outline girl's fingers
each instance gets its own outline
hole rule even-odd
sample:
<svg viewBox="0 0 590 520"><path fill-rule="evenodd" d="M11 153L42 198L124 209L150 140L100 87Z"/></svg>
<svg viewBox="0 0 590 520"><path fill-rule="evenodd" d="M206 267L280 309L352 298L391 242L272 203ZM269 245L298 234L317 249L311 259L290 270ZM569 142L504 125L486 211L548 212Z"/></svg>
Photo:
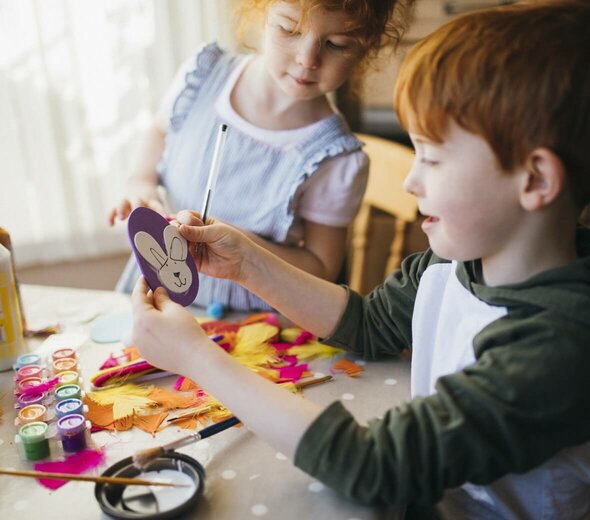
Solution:
<svg viewBox="0 0 590 520"><path fill-rule="evenodd" d="M182 210L177 214L176 219L182 224L190 226L199 226L203 224L198 213L194 211Z"/></svg>
<svg viewBox="0 0 590 520"><path fill-rule="evenodd" d="M164 311L166 307L170 304L177 305L170 299L166 290L162 287L157 287L153 294L154 307L159 310Z"/></svg>
<svg viewBox="0 0 590 520"><path fill-rule="evenodd" d="M145 279L142 275L138 280L133 290L131 297L133 307L137 310L142 309L149 309L153 308L153 306L148 295L148 290L149 288Z"/></svg>

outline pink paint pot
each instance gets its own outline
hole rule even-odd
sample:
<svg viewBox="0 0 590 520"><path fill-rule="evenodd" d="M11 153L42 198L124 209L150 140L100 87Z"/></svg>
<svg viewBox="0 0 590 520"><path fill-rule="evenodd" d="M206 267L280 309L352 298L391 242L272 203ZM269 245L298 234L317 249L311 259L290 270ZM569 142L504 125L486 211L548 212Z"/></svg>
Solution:
<svg viewBox="0 0 590 520"><path fill-rule="evenodd" d="M45 371L44 367L40 365L36 364L27 365L22 367L17 370L15 377L15 381L20 381L28 378L35 377L40 378L44 377Z"/></svg>
<svg viewBox="0 0 590 520"><path fill-rule="evenodd" d="M43 379L40 377L29 377L19 381L17 384L17 393L23 393L21 392L27 388L28 388L41 385L43 383Z"/></svg>

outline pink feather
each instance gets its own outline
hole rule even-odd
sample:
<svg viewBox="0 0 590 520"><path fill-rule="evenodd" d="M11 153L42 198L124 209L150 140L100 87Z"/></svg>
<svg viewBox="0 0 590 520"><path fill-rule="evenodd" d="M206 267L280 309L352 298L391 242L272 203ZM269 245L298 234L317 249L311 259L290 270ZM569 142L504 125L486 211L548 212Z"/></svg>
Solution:
<svg viewBox="0 0 590 520"><path fill-rule="evenodd" d="M68 457L62 461L56 461L36 463L33 468L38 471L58 473L65 473L78 475L96 467L103 463L105 459L105 453L101 450L83 450ZM58 489L69 481L64 480L50 479L39 479L39 482L46 488L53 490Z"/></svg>
<svg viewBox="0 0 590 520"><path fill-rule="evenodd" d="M59 377L55 377L50 379L39 385L33 386L28 387L22 390L19 395L39 394L50 390L54 388L59 382Z"/></svg>

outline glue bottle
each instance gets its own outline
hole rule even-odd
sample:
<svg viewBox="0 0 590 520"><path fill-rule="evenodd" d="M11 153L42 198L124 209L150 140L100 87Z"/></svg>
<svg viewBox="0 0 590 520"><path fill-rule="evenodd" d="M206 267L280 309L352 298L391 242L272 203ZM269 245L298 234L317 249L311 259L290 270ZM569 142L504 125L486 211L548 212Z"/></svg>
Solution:
<svg viewBox="0 0 590 520"><path fill-rule="evenodd" d="M26 352L26 347L23 336L23 329L18 296L14 274L11 254L9 250L0 244L0 371L11 369L18 356Z"/></svg>
<svg viewBox="0 0 590 520"><path fill-rule="evenodd" d="M26 320L25 315L23 309L22 300L18 280L16 275L15 262L10 235L6 229L0 227L0 245L2 245L10 252L11 256L11 262L15 280L15 285L19 303L20 316L21 318L23 332L27 330Z"/></svg>

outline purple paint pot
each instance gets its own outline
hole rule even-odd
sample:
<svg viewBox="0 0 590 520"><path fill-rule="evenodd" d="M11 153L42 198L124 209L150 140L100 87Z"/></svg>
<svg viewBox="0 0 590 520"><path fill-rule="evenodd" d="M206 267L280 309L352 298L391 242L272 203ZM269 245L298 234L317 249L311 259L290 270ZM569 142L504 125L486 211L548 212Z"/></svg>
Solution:
<svg viewBox="0 0 590 520"><path fill-rule="evenodd" d="M81 400L76 398L62 400L57 402L55 406L56 415L61 418L65 416L74 414L78 415L82 415L83 409L83 404Z"/></svg>
<svg viewBox="0 0 590 520"><path fill-rule="evenodd" d="M77 414L71 414L60 418L57 422L57 427L61 440L64 451L69 452L76 452L86 448L86 421L83 415Z"/></svg>
<svg viewBox="0 0 590 520"><path fill-rule="evenodd" d="M26 394L18 396L17 401L15 407L16 408L20 409L30 405L37 404L43 404L46 397L46 393L37 393L33 394Z"/></svg>

